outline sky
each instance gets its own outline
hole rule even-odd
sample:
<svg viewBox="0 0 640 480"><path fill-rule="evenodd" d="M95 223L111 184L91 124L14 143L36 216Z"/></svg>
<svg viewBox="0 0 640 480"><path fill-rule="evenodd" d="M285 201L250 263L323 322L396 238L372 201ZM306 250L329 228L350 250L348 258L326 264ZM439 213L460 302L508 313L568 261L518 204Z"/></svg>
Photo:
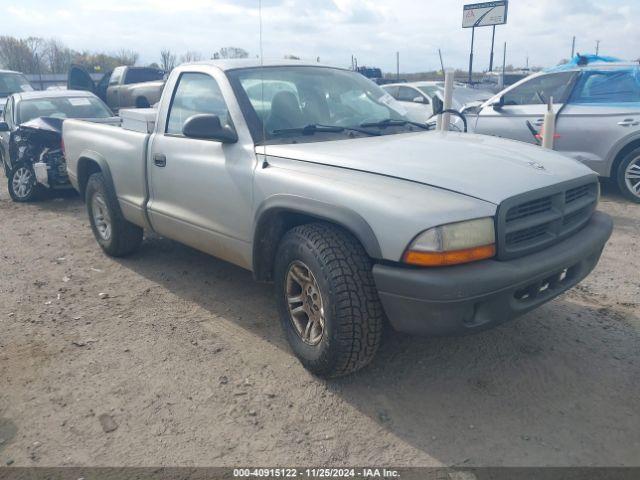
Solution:
<svg viewBox="0 0 640 480"><path fill-rule="evenodd" d="M262 0L263 50L266 59L277 59L289 54L310 60L320 57L322 63L349 67L352 55L356 56L360 65L377 66L386 71L395 71L396 52L400 51L401 71L412 72L439 69L438 47L442 49L445 68L468 68L471 30L461 28L463 5L473 1L449 0ZM207 59L222 46L244 47L253 57L261 53L258 0L3 0L3 18L0 35L52 37L61 40L73 49L113 52L125 48L140 52L140 63L159 62L159 50L168 48L180 55L189 50L198 51ZM507 64L524 67L528 58L531 66L551 66L570 56L572 36L577 36L577 52L594 53L597 39L601 41L601 53L627 59L638 59L640 55L640 31L635 24L640 16L640 0L510 0L508 25L496 28L496 63L501 65L503 44L507 42ZM476 29L475 70L488 69L491 40L491 27Z"/></svg>

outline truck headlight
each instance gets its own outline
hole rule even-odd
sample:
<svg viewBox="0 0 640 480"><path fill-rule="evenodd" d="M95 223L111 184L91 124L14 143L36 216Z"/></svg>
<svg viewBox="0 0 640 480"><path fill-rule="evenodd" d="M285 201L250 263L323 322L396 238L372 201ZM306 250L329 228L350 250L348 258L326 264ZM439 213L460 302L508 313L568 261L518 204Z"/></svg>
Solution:
<svg viewBox="0 0 640 480"><path fill-rule="evenodd" d="M404 262L411 265L432 267L454 265L473 262L494 257L496 253L494 219L490 217L445 225L430 229L422 233L410 244L403 257Z"/></svg>

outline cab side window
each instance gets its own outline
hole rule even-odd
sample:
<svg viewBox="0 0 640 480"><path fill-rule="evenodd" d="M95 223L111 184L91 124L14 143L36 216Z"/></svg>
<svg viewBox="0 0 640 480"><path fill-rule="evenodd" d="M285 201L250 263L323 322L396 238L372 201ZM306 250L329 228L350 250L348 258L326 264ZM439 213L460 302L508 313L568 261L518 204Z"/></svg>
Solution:
<svg viewBox="0 0 640 480"><path fill-rule="evenodd" d="M211 76L203 73L183 73L180 78L176 87L169 114L166 130L167 134L182 136L182 130L185 122L191 117L198 114L213 114L219 117L223 125L230 123L229 112L218 84Z"/></svg>
<svg viewBox="0 0 640 480"><path fill-rule="evenodd" d="M504 104L508 106L521 105L537 105L546 104L549 99L553 97L555 103L564 103L567 99L575 73L573 72L562 72L540 76L528 81L506 93L504 96Z"/></svg>

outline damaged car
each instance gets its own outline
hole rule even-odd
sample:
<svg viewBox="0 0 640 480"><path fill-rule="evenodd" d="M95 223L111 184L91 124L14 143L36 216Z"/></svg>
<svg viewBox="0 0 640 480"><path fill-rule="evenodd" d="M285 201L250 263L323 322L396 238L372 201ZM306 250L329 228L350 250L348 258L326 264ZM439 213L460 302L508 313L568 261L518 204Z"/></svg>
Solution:
<svg viewBox="0 0 640 480"><path fill-rule="evenodd" d="M14 93L8 98L0 127L0 157L8 182L8 191L13 201L26 202L37 200L45 191L71 188L67 175L61 131L64 120L68 118L84 119L101 123L118 124L120 121L102 101L90 92L78 91L53 91L37 92Z"/></svg>

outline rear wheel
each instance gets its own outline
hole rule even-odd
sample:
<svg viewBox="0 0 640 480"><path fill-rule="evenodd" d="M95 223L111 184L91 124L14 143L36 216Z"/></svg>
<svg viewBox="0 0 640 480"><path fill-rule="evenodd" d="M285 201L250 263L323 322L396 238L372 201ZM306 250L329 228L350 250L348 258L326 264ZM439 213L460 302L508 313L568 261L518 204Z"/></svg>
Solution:
<svg viewBox="0 0 640 480"><path fill-rule="evenodd" d="M623 159L618 168L617 175L617 184L624 196L633 202L640 203L640 147L631 152Z"/></svg>
<svg viewBox="0 0 640 480"><path fill-rule="evenodd" d="M115 193L106 181L102 173L94 173L89 179L86 189L86 203L92 230L97 241L108 256L121 257L132 253L140 247L143 237L143 229L127 221L122 214Z"/></svg>
<svg viewBox="0 0 640 480"><path fill-rule="evenodd" d="M34 170L30 165L24 162L18 162L10 170L8 176L8 191L13 201L18 202L29 202L37 200L42 192L42 187L37 184Z"/></svg>
<svg viewBox="0 0 640 480"><path fill-rule="evenodd" d="M310 372L323 377L337 377L350 374L368 365L374 357L380 343L383 320L383 312L372 275L372 262L359 242L347 232L327 224L310 224L297 227L287 233L282 240L276 257L275 274L277 300L282 325L288 341L299 360Z"/></svg>

